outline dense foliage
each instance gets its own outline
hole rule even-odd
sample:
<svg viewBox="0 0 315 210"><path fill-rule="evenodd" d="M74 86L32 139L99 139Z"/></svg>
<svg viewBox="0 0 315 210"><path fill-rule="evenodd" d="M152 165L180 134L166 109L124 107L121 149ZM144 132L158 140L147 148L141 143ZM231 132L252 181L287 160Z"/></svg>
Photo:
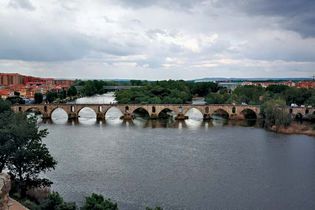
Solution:
<svg viewBox="0 0 315 210"><path fill-rule="evenodd" d="M308 105L315 106L315 89L310 89L290 87L282 85L271 85L270 87L264 88L260 86L240 86L235 89L231 94L225 91L220 90L216 93L209 93L206 98L206 102L210 104L215 104L217 103L222 104L226 103L230 104L233 103L240 104L261 105L268 101L273 100L283 100L287 106L288 105L295 104L299 106L302 105Z"/></svg>
<svg viewBox="0 0 315 210"><path fill-rule="evenodd" d="M37 201L33 199L25 199L20 201L24 204L23 205L32 210L87 210L117 210L119 209L117 203L115 203L109 199L106 199L101 195L93 193L92 195L85 198L85 201L82 207L80 208L73 202L65 202L63 198L57 192L53 192L48 195L48 197L43 200L39 201ZM164 210L160 207L150 208L148 207L144 209L147 210Z"/></svg>
<svg viewBox="0 0 315 210"><path fill-rule="evenodd" d="M55 168L56 162L49 152L45 144L43 144L42 139L48 134L47 130L39 130L36 119L27 117L24 113L14 113L7 108L6 102L0 100L1 107L0 114L0 174L4 168L8 168L12 176L15 185L21 195L25 196L26 190L33 187L48 186L52 183L48 180L40 177L39 174Z"/></svg>
<svg viewBox="0 0 315 210"><path fill-rule="evenodd" d="M220 89L220 88L217 83L209 82L199 82L197 83L193 82L189 82L188 85L190 88L191 94L195 96L204 97L208 95L210 93L215 93L219 91Z"/></svg>
<svg viewBox="0 0 315 210"><path fill-rule="evenodd" d="M117 203L113 203L110 199L103 199L105 198L101 195L99 195L94 193L89 197L87 197L84 205L82 208L82 210L118 210L118 208Z"/></svg>
<svg viewBox="0 0 315 210"><path fill-rule="evenodd" d="M131 104L137 103L154 104L176 104L189 103L192 99L193 96L204 96L209 93L216 92L220 89L217 84L209 82L203 83L198 83L188 82L181 80L178 81L170 80L167 81L162 81L148 82L144 83L142 87L133 88L128 90L122 90L116 92L116 99L118 103Z"/></svg>
<svg viewBox="0 0 315 210"><path fill-rule="evenodd" d="M289 126L291 122L291 118L290 114L286 111L287 109L286 105L284 100L278 99L275 99L267 101L261 106L261 113L264 115L265 119L265 127L269 128L270 127L274 126L274 125L278 127L281 126Z"/></svg>
<svg viewBox="0 0 315 210"><path fill-rule="evenodd" d="M144 104L165 104L170 103L175 104L186 103L190 103L193 97L205 97L205 101L209 104L229 104L234 103L239 104L260 105L269 100L278 99L284 100L287 105L295 104L298 105L310 105L315 106L315 89L310 89L290 87L283 85L272 85L266 88L259 86L239 86L233 91L228 91L226 88L220 87L216 83L208 82L200 82L196 83L179 80L179 81L170 80L168 81L158 81L154 82L142 81L133 82L133 84L142 85L142 86L126 90L116 91L116 99L118 103L129 104L143 103Z"/></svg>
<svg viewBox="0 0 315 210"><path fill-rule="evenodd" d="M39 104L43 102L43 94L41 93L35 93L34 97L35 103L35 104Z"/></svg>
<svg viewBox="0 0 315 210"><path fill-rule="evenodd" d="M71 86L68 91L67 91L63 89L57 92L55 91L48 91L46 94L46 102L50 103L54 102L53 101L66 99L67 97L71 97L76 95L77 93L77 89L76 91L75 87Z"/></svg>

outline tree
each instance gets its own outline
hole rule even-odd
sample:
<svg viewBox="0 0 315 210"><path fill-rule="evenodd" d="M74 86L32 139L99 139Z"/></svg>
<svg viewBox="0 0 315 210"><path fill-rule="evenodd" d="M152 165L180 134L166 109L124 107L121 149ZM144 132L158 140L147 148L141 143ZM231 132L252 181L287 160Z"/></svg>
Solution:
<svg viewBox="0 0 315 210"><path fill-rule="evenodd" d="M277 127L282 126L286 126L290 125L291 121L291 117L289 113L287 111L287 107L285 101L280 99L274 99L266 102L261 106L261 111L262 113L265 117L265 127L269 128L275 125Z"/></svg>
<svg viewBox="0 0 315 210"><path fill-rule="evenodd" d="M9 101L5 101L1 99L0 100L0 113L2 113L6 111L10 111L11 110L10 105L11 105Z"/></svg>
<svg viewBox="0 0 315 210"><path fill-rule="evenodd" d="M82 208L82 210L118 210L117 203L113 203L110 199L103 199L105 198L101 195L100 195L93 193L90 197L86 197L86 200L84 205Z"/></svg>
<svg viewBox="0 0 315 210"><path fill-rule="evenodd" d="M67 95L71 97L72 96L76 96L77 94L77 89L73 86L71 86L68 90Z"/></svg>
<svg viewBox="0 0 315 210"><path fill-rule="evenodd" d="M13 114L14 113L7 111L5 107L3 110L1 105L0 122L0 174L6 166L7 166L10 155L14 152L15 148L16 147L12 144L15 142L11 141L11 137L13 134L12 130L13 129L8 126L11 125L16 121L11 119ZM0 105L2 104L1 102Z"/></svg>
<svg viewBox="0 0 315 210"><path fill-rule="evenodd" d="M55 92L50 92L50 91L46 93L46 98L47 102L51 103L57 99L58 97L57 93Z"/></svg>
<svg viewBox="0 0 315 210"><path fill-rule="evenodd" d="M193 95L197 95L201 97L207 96L209 93L213 92L217 92L219 89L219 87L217 83L211 82L199 82L195 83L192 83L190 84L191 88L191 92Z"/></svg>
<svg viewBox="0 0 315 210"><path fill-rule="evenodd" d="M83 93L87 96L91 96L95 95L97 91L95 86L94 85L93 81L87 81L84 86L82 92L83 90Z"/></svg>
<svg viewBox="0 0 315 210"><path fill-rule="evenodd" d="M299 105L303 105L313 94L312 90L311 89L299 88L292 87L287 89L284 94L287 105L289 105L293 103Z"/></svg>
<svg viewBox="0 0 315 210"><path fill-rule="evenodd" d="M163 210L163 208L159 207L152 208L146 207L146 210Z"/></svg>
<svg viewBox="0 0 315 210"><path fill-rule="evenodd" d="M14 95L16 96L20 96L20 92L16 91L14 91Z"/></svg>
<svg viewBox="0 0 315 210"><path fill-rule="evenodd" d="M189 87L187 82L181 80L177 81L170 80L169 81L165 81L147 82L142 84L145 86L132 88L131 89L118 91L115 93L117 102L120 103L136 103L149 104L156 103L160 104L160 103L164 104L171 103L177 104L190 102L192 98Z"/></svg>
<svg viewBox="0 0 315 210"><path fill-rule="evenodd" d="M268 91L274 94L284 93L289 87L290 86L284 85L269 85L266 89L266 91Z"/></svg>
<svg viewBox="0 0 315 210"><path fill-rule="evenodd" d="M45 200L41 202L40 207L41 209L46 210L76 210L76 206L75 203L72 203L64 202L63 198L60 196L58 192L53 192L48 195L49 196Z"/></svg>
<svg viewBox="0 0 315 210"><path fill-rule="evenodd" d="M12 104L25 104L25 101L19 96L13 95L15 96L10 96L6 98L6 101L10 102Z"/></svg>
<svg viewBox="0 0 315 210"><path fill-rule="evenodd" d="M0 114L0 142L1 146L0 151L0 170L2 171L4 167L8 168L13 177L14 182L22 197L25 196L27 189L34 187L46 186L50 186L51 182L47 179L39 177L39 174L54 169L56 162L50 154L46 145L42 143L42 138L46 137L48 133L46 129L40 131L35 118L29 118L23 113L3 112L5 113Z"/></svg>
<svg viewBox="0 0 315 210"><path fill-rule="evenodd" d="M261 96L264 94L265 90L263 87L259 86L238 86L233 92L233 96L231 97L239 103L255 104L261 104L260 100L260 96Z"/></svg>
<svg viewBox="0 0 315 210"><path fill-rule="evenodd" d="M41 93L35 93L34 97L36 105L37 104L41 104L43 101L43 94Z"/></svg>
<svg viewBox="0 0 315 210"><path fill-rule="evenodd" d="M227 103L227 102L229 98L229 94L225 93L219 94L221 93L209 93L206 98L207 99L205 99L208 104L222 104Z"/></svg>

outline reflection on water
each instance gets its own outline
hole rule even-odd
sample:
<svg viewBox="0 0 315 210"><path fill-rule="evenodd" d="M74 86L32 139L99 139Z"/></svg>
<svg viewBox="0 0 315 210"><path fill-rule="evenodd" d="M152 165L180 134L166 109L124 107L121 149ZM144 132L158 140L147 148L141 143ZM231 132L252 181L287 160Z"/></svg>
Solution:
<svg viewBox="0 0 315 210"><path fill-rule="evenodd" d="M190 110L185 114L190 118L184 121L175 121L174 116L156 120L149 120L140 113L136 113L136 118L132 121L124 121L119 118L123 115L119 109L113 107L106 113L104 121L97 121L95 112L90 109L82 109L79 114L79 120L69 121L66 113L60 109L55 110L51 120L41 122L40 127L48 129L50 134L44 140L53 156L58 160L57 169L46 174L54 183L52 188L60 193L68 201L77 201L80 205L86 196L94 192L99 193L114 200L122 210L145 209L146 206L161 206L165 209L277 209L314 209L315 170L314 166L315 142L312 137L297 135L287 136L268 132L263 129L255 129L261 126L258 121L228 121L219 116L210 121L204 122L201 113L195 109ZM88 98L78 99L76 103L106 103L113 102L113 94Z"/></svg>
<svg viewBox="0 0 315 210"><path fill-rule="evenodd" d="M182 128L195 129L215 127L230 126L255 127L260 127L256 120L229 121L224 119L220 120L217 119L208 121L189 119L183 121L179 121L171 119L145 119L139 117L133 120L129 121L122 120L118 117L108 117L106 120L98 121L93 117L87 117L83 115L77 120L69 120L65 117L66 118L60 118L49 120L40 120L37 122L44 124L53 124L76 125L94 125L103 126L116 125L132 127L151 128Z"/></svg>
<svg viewBox="0 0 315 210"><path fill-rule="evenodd" d="M119 120L120 113L115 114L105 120L86 125L81 120L75 121L68 121L64 124L57 124L53 122L39 125L43 128L48 128L49 134L44 140L53 156L58 160L57 169L46 174L54 183L51 189L59 192L68 201L75 201L81 205L84 197L94 192L99 193L114 200L122 210L145 209L146 206L162 206L165 210L197 209L315 209L315 170L314 165L315 143L314 138L300 135L283 135L272 133L252 127L254 122L214 120L207 122L200 120L189 119L185 121L176 121L171 118L162 120L147 120L140 118L130 121Z"/></svg>
<svg viewBox="0 0 315 210"><path fill-rule="evenodd" d="M96 113L92 109L88 108L84 108L79 112L79 116L78 120L68 121L68 117L66 112L62 109L58 108L52 113L52 119L43 121L43 123L63 124L78 125L100 125L104 126L109 125L134 126L145 128L181 128L198 129L202 127L225 126L248 126L257 127L257 123L256 120L230 121L220 117L217 117L208 122L204 122L203 119L202 113L198 110L194 108L189 110L185 115L190 118L184 121L175 121L175 114L170 114L168 118L164 119L150 120L147 116L140 113L135 113L135 119L132 121L124 121L119 118L124 114L117 108L112 106L106 113L105 117L105 121L96 121Z"/></svg>

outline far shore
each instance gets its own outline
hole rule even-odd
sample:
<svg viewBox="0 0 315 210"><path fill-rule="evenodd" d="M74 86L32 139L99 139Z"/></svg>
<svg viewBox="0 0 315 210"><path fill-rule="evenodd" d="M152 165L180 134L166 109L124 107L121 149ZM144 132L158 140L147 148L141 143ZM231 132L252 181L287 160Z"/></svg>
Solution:
<svg viewBox="0 0 315 210"><path fill-rule="evenodd" d="M315 136L315 129L313 129L312 124L300 123L296 122L292 122L290 126L284 127L286 126L275 127L277 126L272 126L269 130L277 133L286 134L299 134L311 136Z"/></svg>

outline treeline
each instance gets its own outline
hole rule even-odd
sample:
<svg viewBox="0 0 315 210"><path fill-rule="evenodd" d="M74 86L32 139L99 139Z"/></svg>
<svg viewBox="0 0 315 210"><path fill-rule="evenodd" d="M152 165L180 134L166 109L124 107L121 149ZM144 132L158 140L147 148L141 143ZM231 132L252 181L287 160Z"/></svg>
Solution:
<svg viewBox="0 0 315 210"><path fill-rule="evenodd" d="M240 86L235 89L232 93L229 93L225 90L218 91L217 93L210 93L206 98L207 103L212 104L216 104L235 103L239 104L243 103L253 105L261 105L268 101L273 100L282 100L287 105L291 105L293 104L298 106L303 105L308 105L315 106L315 89L296 88L283 85L272 85L265 88L258 86Z"/></svg>
<svg viewBox="0 0 315 210"><path fill-rule="evenodd" d="M180 80L178 81L168 80L170 81L165 81L147 82L142 84L142 87L133 88L128 90L123 90L116 92L116 100L120 103L127 103L163 104L170 103L175 104L186 103L190 103L193 96L205 97L205 101L209 104L233 104L231 103L241 104L260 105L270 100L275 99L284 100L287 105L295 104L298 105L315 105L315 89L309 89L290 87L283 85L272 85L266 88L259 86L239 86L232 92L225 88L219 87L216 83L208 82L201 82L197 83Z"/></svg>
<svg viewBox="0 0 315 210"><path fill-rule="evenodd" d="M203 97L208 95L209 93L216 92L221 88L215 83L209 82L203 83L199 83L189 82L181 80L176 81L172 80L162 81L148 82L142 83L142 87L133 88L126 90L117 91L115 94L117 102L127 104L139 103L152 104L168 104L166 103L175 104L190 103L193 97L194 96L198 96Z"/></svg>

